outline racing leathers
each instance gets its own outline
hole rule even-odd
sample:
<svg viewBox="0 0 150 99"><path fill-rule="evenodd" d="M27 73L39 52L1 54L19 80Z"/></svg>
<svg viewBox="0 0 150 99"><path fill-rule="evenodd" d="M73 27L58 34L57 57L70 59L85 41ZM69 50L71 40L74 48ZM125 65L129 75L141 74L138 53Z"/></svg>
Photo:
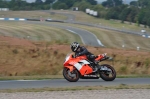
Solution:
<svg viewBox="0 0 150 99"><path fill-rule="evenodd" d="M95 65L97 65L96 61L95 63L95 58L97 58L93 55L95 54L90 53L84 46L80 46L75 53L75 57L76 56L86 55L89 61L93 62L91 63L92 67L96 68L95 67Z"/></svg>

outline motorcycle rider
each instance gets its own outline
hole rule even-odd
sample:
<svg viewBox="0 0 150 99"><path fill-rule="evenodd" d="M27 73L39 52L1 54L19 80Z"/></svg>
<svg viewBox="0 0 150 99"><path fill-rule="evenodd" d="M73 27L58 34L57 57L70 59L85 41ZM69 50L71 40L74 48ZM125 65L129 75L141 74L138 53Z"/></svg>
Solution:
<svg viewBox="0 0 150 99"><path fill-rule="evenodd" d="M92 62L92 65L91 65L93 69L93 72L96 72L98 70L97 65L98 64L95 60L95 58L96 58L94 54L90 53L84 46L79 46L81 45L77 42L73 42L73 44L72 42L70 46L72 51L75 52L75 56L78 57L76 56L86 55L88 59L88 60Z"/></svg>

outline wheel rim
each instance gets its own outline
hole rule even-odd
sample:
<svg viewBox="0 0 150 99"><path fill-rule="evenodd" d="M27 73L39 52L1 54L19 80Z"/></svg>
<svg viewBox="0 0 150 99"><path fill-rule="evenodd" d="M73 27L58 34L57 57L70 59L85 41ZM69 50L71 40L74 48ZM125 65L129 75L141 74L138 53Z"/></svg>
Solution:
<svg viewBox="0 0 150 99"><path fill-rule="evenodd" d="M70 71L68 68L65 73L68 78L74 80L78 78L77 72L75 70L71 72Z"/></svg>
<svg viewBox="0 0 150 99"><path fill-rule="evenodd" d="M105 77L112 78L114 77L115 73L113 69L111 67L105 66L106 67L111 71L103 71L103 74Z"/></svg>

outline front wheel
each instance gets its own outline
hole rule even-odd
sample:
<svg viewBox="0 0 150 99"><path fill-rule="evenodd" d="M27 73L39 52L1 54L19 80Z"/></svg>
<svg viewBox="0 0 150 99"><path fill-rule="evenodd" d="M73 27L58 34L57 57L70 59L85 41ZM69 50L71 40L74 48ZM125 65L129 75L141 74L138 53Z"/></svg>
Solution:
<svg viewBox="0 0 150 99"><path fill-rule="evenodd" d="M63 68L63 74L64 78L70 82L77 82L79 79L79 73L76 69L71 72L70 72L69 68Z"/></svg>
<svg viewBox="0 0 150 99"><path fill-rule="evenodd" d="M115 69L111 66L107 64L104 64L100 66L100 76L103 80L108 81L113 81L116 77L116 73Z"/></svg>

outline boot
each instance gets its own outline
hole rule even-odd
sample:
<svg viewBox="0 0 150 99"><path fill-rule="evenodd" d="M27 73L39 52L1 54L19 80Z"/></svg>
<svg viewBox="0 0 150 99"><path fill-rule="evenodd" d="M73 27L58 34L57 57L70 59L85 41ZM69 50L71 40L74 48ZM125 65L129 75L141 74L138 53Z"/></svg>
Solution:
<svg viewBox="0 0 150 99"><path fill-rule="evenodd" d="M98 64L94 62L93 61L94 65L92 65L93 69L93 72L96 72L98 69L97 64L98 66Z"/></svg>
<svg viewBox="0 0 150 99"><path fill-rule="evenodd" d="M97 66L94 66L93 68L93 72L97 72L98 69Z"/></svg>
<svg viewBox="0 0 150 99"><path fill-rule="evenodd" d="M96 65L98 65L98 61L95 60L94 63Z"/></svg>

